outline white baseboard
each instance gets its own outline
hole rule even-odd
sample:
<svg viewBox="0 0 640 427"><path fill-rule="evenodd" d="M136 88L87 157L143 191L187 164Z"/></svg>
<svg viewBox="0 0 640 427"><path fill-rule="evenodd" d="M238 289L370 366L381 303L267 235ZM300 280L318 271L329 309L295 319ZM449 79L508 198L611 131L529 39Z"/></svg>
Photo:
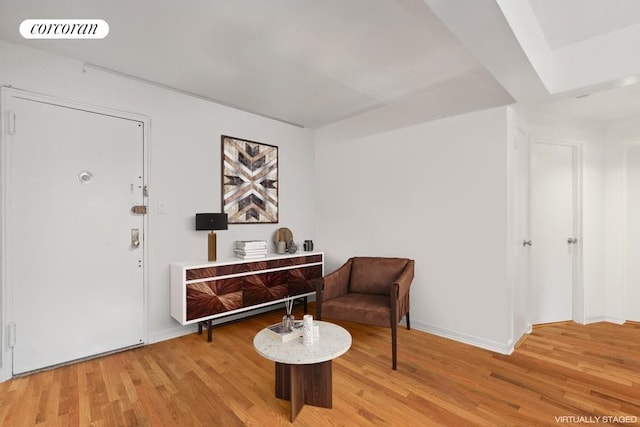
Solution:
<svg viewBox="0 0 640 427"><path fill-rule="evenodd" d="M609 316L591 316L585 318L585 324L588 324L600 322L607 322L621 325L625 323L625 319L622 319L617 317Z"/></svg>
<svg viewBox="0 0 640 427"><path fill-rule="evenodd" d="M451 330L420 322L411 321L411 327L414 329L451 339L485 349L507 355L512 354L514 343L511 341L506 343L502 343L484 338ZM149 344L180 337L197 331L197 325L193 324L192 325L180 326L149 334ZM401 323L406 326L404 319ZM233 319L225 319L228 321Z"/></svg>
<svg viewBox="0 0 640 427"><path fill-rule="evenodd" d="M149 344L183 336L197 331L197 323L184 326L176 326L176 327L149 333ZM272 311L282 310L281 306L269 305L257 309L220 317L212 320L212 325L215 326L224 324L230 322ZM206 330L202 332L206 334Z"/></svg>
<svg viewBox="0 0 640 427"><path fill-rule="evenodd" d="M416 322L412 320L411 323L412 329L416 329L425 332L440 336L491 351L506 355L510 355L514 350L515 343L511 340L505 343L492 340L440 327L431 324L420 322Z"/></svg>
<svg viewBox="0 0 640 427"><path fill-rule="evenodd" d="M179 326L172 328L154 332L149 334L149 340L148 344L151 344L179 337L193 333L197 331L197 327L196 323L191 325L183 326Z"/></svg>

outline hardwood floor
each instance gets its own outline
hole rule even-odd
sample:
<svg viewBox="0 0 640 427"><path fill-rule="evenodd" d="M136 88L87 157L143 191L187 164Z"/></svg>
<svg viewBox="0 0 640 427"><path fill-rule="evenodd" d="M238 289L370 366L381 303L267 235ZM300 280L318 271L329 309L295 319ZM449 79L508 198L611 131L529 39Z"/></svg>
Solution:
<svg viewBox="0 0 640 427"><path fill-rule="evenodd" d="M571 323L536 328L510 357L501 355L414 330L399 328L398 371L391 371L390 330L337 321L353 335L353 347L333 363L333 409L305 406L294 423L301 426L356 426L365 425L420 426L519 425L546 426L590 424L598 420L611 424L640 424L640 324L617 325L601 323L584 326ZM0 384L0 426L50 425L55 426L196 426L289 425L289 402L277 399L274 394L274 363L260 357L253 349L252 340L257 331L279 319L281 313L273 312L214 329L213 343L195 334L11 380Z"/></svg>

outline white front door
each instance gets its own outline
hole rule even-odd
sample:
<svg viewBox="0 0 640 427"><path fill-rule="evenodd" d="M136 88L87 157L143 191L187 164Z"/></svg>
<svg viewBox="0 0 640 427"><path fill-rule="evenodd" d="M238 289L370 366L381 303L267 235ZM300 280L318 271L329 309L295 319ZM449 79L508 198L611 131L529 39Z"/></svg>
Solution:
<svg viewBox="0 0 640 427"><path fill-rule="evenodd" d="M531 144L530 183L531 216L530 217L532 246L531 251L531 275L533 294L533 322L537 324L572 320L573 281L573 256L578 242L571 240L576 238L574 228L575 201L574 172L574 147L567 145L534 142Z"/></svg>
<svg viewBox="0 0 640 427"><path fill-rule="evenodd" d="M144 339L144 218L131 212L132 206L143 204L144 173L143 126L142 122L19 96L10 96L5 105L11 116L5 150L8 164L5 218L7 247L6 262L13 303L12 309L13 373L18 374L142 343ZM139 245L134 242L136 229Z"/></svg>

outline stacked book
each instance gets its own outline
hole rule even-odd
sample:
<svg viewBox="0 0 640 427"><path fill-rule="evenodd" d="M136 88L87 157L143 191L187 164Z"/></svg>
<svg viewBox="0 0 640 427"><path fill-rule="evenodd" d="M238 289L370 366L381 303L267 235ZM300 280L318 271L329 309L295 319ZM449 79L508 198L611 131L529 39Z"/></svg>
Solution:
<svg viewBox="0 0 640 427"><path fill-rule="evenodd" d="M303 329L303 321L296 321L292 330L286 329L282 323L278 323L270 326L266 328L266 333L277 340L283 342L287 342L292 340L298 338L302 337Z"/></svg>
<svg viewBox="0 0 640 427"><path fill-rule="evenodd" d="M267 242L262 240L253 240L249 241L235 241L235 252L237 257L244 259L248 259L265 258L267 254Z"/></svg>

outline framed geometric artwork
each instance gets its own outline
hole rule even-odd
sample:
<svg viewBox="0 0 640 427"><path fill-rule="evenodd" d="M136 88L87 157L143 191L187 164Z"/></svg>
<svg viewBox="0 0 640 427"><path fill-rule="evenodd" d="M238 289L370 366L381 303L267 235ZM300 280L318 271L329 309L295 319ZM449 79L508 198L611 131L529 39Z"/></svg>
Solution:
<svg viewBox="0 0 640 427"><path fill-rule="evenodd" d="M223 213L228 213L228 224L278 223L278 147L261 143L223 135L222 138L222 203Z"/></svg>

